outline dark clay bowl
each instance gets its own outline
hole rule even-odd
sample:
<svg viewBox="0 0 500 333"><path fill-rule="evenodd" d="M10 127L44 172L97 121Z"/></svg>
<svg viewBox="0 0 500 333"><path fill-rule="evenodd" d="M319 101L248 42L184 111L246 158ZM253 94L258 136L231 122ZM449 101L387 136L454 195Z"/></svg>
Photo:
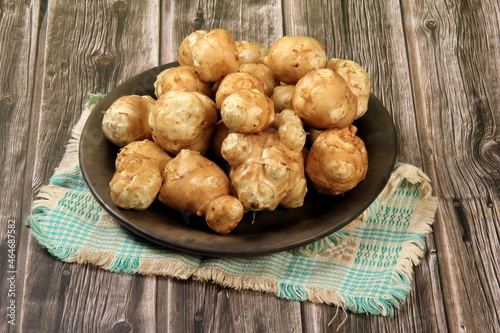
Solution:
<svg viewBox="0 0 500 333"><path fill-rule="evenodd" d="M370 98L368 112L354 123L358 130L358 134L365 143L369 158L369 167L366 178L353 189L342 195L336 196L322 195L310 188L302 207L294 209L285 209L279 208L274 211L262 211L255 214L247 213L237 227L229 235L219 235L208 228L203 218L192 216L188 217L157 202L145 211L124 210L116 206L111 200L108 185L115 170L114 164L118 148L108 141L101 130L102 114L119 97L133 94L154 96L153 84L158 74L164 69L178 65L178 63L170 63L151 69L133 77L120 85L99 102L90 115L82 133L79 150L79 159L82 172L90 190L100 204L122 225L133 232L151 241L166 247L190 253L211 256L253 256L272 253L302 246L320 239L340 229L355 219L371 204L386 185L394 166L396 155L396 136L391 117L380 101L372 95Z"/></svg>

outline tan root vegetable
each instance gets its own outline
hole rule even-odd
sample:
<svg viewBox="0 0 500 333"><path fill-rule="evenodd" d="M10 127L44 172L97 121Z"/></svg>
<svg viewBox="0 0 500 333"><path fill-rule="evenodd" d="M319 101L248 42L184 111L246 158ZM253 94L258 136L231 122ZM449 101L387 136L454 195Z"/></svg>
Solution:
<svg viewBox="0 0 500 333"><path fill-rule="evenodd" d="M151 131L148 125L148 116L153 107L155 106L156 102L152 97L148 96L129 95L118 98L104 114L102 122L102 128L103 132L108 139L117 146L122 147L133 141L151 138Z"/></svg>
<svg viewBox="0 0 500 333"><path fill-rule="evenodd" d="M161 186L162 178L158 166L156 162L139 154L133 153L125 156L120 162L110 182L110 193L112 201L118 206L125 209L143 210L148 208L156 198Z"/></svg>
<svg viewBox="0 0 500 333"><path fill-rule="evenodd" d="M128 155L133 154L138 154L145 157L151 159L156 162L158 166L161 174L163 172L166 164L172 157L156 143L147 139L142 141L134 141L121 148L117 156L115 165L118 169L118 166Z"/></svg>
<svg viewBox="0 0 500 333"><path fill-rule="evenodd" d="M309 72L316 69L324 68L327 60L324 48L316 39L310 37L300 36L285 36L275 41L269 51L268 55L263 58L263 62L270 67L276 78L280 81L287 83L295 83L301 78Z"/></svg>
<svg viewBox="0 0 500 333"><path fill-rule="evenodd" d="M326 67L332 69L343 77L352 92L356 95L358 103L357 107L356 120L365 114L368 108L368 101L370 96L371 86L371 82L369 74L356 62L349 60L337 59L333 58L327 61Z"/></svg>
<svg viewBox="0 0 500 333"><path fill-rule="evenodd" d="M251 74L245 73L235 72L237 73L231 73L224 77L218 86L215 98L217 108L220 108L224 99L232 93L237 90L245 89L250 90L255 89L263 93L264 91L264 86L261 80Z"/></svg>
<svg viewBox="0 0 500 333"><path fill-rule="evenodd" d="M154 141L168 152L175 155L183 149L190 149L198 151L205 155L210 144L210 138L213 130L213 126L217 119L217 113L214 102L210 98L203 94L195 92L171 91L164 94L158 99L157 104L150 114L149 119L149 124L152 130Z"/></svg>
<svg viewBox="0 0 500 333"><path fill-rule="evenodd" d="M158 199L171 208L190 214L195 214L199 216L204 216L209 227L219 233L225 234L230 232L242 219L244 211L242 205L237 198L229 195L230 189L230 182L223 170L210 160L191 150L183 150L168 163L163 176L163 183L159 192Z"/></svg>
<svg viewBox="0 0 500 333"><path fill-rule="evenodd" d="M161 72L157 77L157 79L154 84L155 94L158 98L164 93L168 91L175 90L200 92L210 97L212 94L210 84L201 80L194 67L181 65L176 67L169 68Z"/></svg>
<svg viewBox="0 0 500 333"><path fill-rule="evenodd" d="M257 43L249 41L240 40L235 42L239 56L240 60L240 64L256 63L262 58L268 54L268 49L265 47Z"/></svg>
<svg viewBox="0 0 500 333"><path fill-rule="evenodd" d="M222 120L227 127L236 132L245 133L256 133L269 127L274 120L274 107L271 99L261 92L257 90L236 90L224 100L221 106L221 114Z"/></svg>
<svg viewBox="0 0 500 333"><path fill-rule="evenodd" d="M273 75L272 72L268 66L264 64L259 64L247 63L249 64L244 64L240 66L239 71L245 73L251 74L260 80L263 84L264 89L264 93L269 97L273 94L274 87L278 84Z"/></svg>
<svg viewBox="0 0 500 333"><path fill-rule="evenodd" d="M181 43L178 50L178 62L182 65L193 66L193 59L191 54L193 45L199 40L209 33L204 30L198 30L193 32L186 37L184 39Z"/></svg>
<svg viewBox="0 0 500 333"><path fill-rule="evenodd" d="M304 170L304 161L302 153L306 135L301 124L293 121L289 121L282 124L277 131L273 128L254 134L230 133L223 142L221 150L222 155L231 166L230 177L233 189L246 210L274 210L279 205L288 208L302 207L307 188Z"/></svg>
<svg viewBox="0 0 500 333"><path fill-rule="evenodd" d="M295 90L295 85L279 85L274 88L271 98L274 104L275 112L280 112L285 109L293 109L292 101Z"/></svg>
<svg viewBox="0 0 500 333"><path fill-rule="evenodd" d="M324 68L312 71L296 83L294 95L292 100L293 108L305 123L316 129L337 128L341 128L350 125L353 121L356 115L357 109L357 98L351 91L343 78L331 69Z"/></svg>
<svg viewBox="0 0 500 333"><path fill-rule="evenodd" d="M191 55L193 60L193 64L202 80L206 82L215 82L221 79L230 73L237 72L240 65L237 49L233 37L226 30L220 29L216 29L211 31L196 42L191 49Z"/></svg>
<svg viewBox="0 0 500 333"><path fill-rule="evenodd" d="M368 158L366 149L364 143L356 134L357 130L355 126L351 125L340 129L328 129L322 132L314 142L310 150L306 163L306 172L315 187L319 192L334 195L342 194L353 188L361 181L365 178L368 167Z"/></svg>

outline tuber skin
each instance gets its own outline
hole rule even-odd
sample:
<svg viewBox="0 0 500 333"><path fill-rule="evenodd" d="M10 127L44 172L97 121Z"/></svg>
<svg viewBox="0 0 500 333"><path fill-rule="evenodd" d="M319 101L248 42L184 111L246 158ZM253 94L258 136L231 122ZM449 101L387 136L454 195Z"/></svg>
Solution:
<svg viewBox="0 0 500 333"><path fill-rule="evenodd" d="M274 104L275 112L280 112L285 109L293 109L292 101L295 90L295 85L279 85L274 88L271 98Z"/></svg>
<svg viewBox="0 0 500 333"><path fill-rule="evenodd" d="M129 154L138 154L144 157L151 159L156 162L159 168L160 173L162 174L167 163L172 157L156 143L147 139L142 141L134 141L121 148L117 156L115 165L117 169L119 165Z"/></svg>
<svg viewBox="0 0 500 333"><path fill-rule="evenodd" d="M365 114L368 108L368 103L372 86L369 74L357 63L351 60L337 59L333 58L327 61L326 67L333 70L344 78L351 91L356 95L358 103L357 106L357 112L355 118L356 120Z"/></svg>
<svg viewBox="0 0 500 333"><path fill-rule="evenodd" d="M357 110L357 98L351 91L342 76L330 69L326 68L312 71L297 82L292 100L293 108L305 123L316 129L337 128L345 127L353 123Z"/></svg>
<svg viewBox="0 0 500 333"><path fill-rule="evenodd" d="M158 199L169 207L187 213L205 217L207 225L213 230L222 234L226 234L233 230L242 219L244 211L243 207L237 198L229 195L230 189L230 183L228 177L218 165L193 150L183 150L168 163L163 175L163 183L159 192Z"/></svg>
<svg viewBox="0 0 500 333"><path fill-rule="evenodd" d="M184 39L181 43L178 50L178 62L182 65L193 66L192 48L196 42L203 38L208 32L204 30L197 30L188 35Z"/></svg>
<svg viewBox="0 0 500 333"><path fill-rule="evenodd" d="M160 189L162 180L158 164L153 160L136 153L132 153L123 157L119 163L117 168L109 184L110 188L110 193L112 201L118 206L124 209L145 210L153 203Z"/></svg>
<svg viewBox="0 0 500 333"><path fill-rule="evenodd" d="M291 84L295 83L305 75L311 71L317 69L324 68L327 60L324 47L314 38L303 36L285 36L275 41L269 51L268 55L263 58L263 63L270 67L275 77L280 81Z"/></svg>
<svg viewBox="0 0 500 333"><path fill-rule="evenodd" d="M259 60L267 55L269 50L264 46L254 42L241 40L235 42L240 60L240 64L247 64L251 63L255 64L259 62Z"/></svg>
<svg viewBox="0 0 500 333"><path fill-rule="evenodd" d="M353 188L361 181L365 178L368 168L368 155L363 141L356 135L357 129L354 125L350 125L340 129L333 128L325 130L320 133L314 142L309 152L306 162L306 172L314 186L319 192L332 195L336 195L344 193Z"/></svg>
<svg viewBox="0 0 500 333"><path fill-rule="evenodd" d="M237 73L231 73L224 77L220 83L219 83L215 97L216 106L219 110L222 104L226 97L235 91L243 89L250 90L254 89L264 93L264 86L261 80L251 74L247 73L235 72Z"/></svg>
<svg viewBox="0 0 500 333"><path fill-rule="evenodd" d="M238 71L240 63L236 45L231 34L225 30L221 29L216 29L211 31L197 41L191 48L191 55L193 60L193 64L201 79L206 82L215 82L220 80L229 74Z"/></svg>
<svg viewBox="0 0 500 333"><path fill-rule="evenodd" d="M264 93L269 97L273 94L275 86L279 83L276 81L272 72L268 66L264 64L259 64L249 63L240 65L239 72L251 74L260 80L263 84Z"/></svg>
<svg viewBox="0 0 500 333"><path fill-rule="evenodd" d="M205 155L210 145L210 140L214 125L217 119L217 111L214 103L210 98L203 94L195 92L177 91L171 91L164 94L159 98L155 107L151 112L149 116L149 126L151 127L154 141L170 154L176 155L183 149L190 149L198 151Z"/></svg>
<svg viewBox="0 0 500 333"><path fill-rule="evenodd" d="M273 128L254 134L232 133L222 142L221 153L224 158L231 166L230 177L233 190L236 194L246 210L275 210L278 205L287 208L294 208L302 206L307 189L304 168L304 161L302 153L306 135L300 122L286 121L277 130Z"/></svg>
<svg viewBox="0 0 500 333"><path fill-rule="evenodd" d="M147 139L151 139L152 135L151 131L148 125L148 117L150 112L157 103L151 96L127 95L129 96L123 96L117 99L104 114L102 122L102 130L107 139L117 146L122 147L133 141Z"/></svg>
<svg viewBox="0 0 500 333"><path fill-rule="evenodd" d="M245 133L257 133L269 127L274 120L274 107L271 99L261 92L256 90L243 90L236 90L225 99L221 106L221 114L222 120L226 126L234 132Z"/></svg>
<svg viewBox="0 0 500 333"><path fill-rule="evenodd" d="M154 84L155 94L158 98L165 93L172 90L189 91L200 92L210 97L213 94L209 83L202 81L198 74L193 66L186 66L182 65L175 67L169 68L161 72L158 76Z"/></svg>

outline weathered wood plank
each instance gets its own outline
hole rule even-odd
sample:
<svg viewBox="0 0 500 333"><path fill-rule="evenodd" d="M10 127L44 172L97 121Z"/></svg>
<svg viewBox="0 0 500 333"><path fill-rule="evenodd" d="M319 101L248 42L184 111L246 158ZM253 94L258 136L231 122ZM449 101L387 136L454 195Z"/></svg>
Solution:
<svg viewBox="0 0 500 333"><path fill-rule="evenodd" d="M30 205L30 196L26 190L31 188L30 176L32 168L31 156L28 152L31 140L30 126L33 117L30 111L34 96L36 52L37 46L39 2L0 2L0 142L0 149L2 156L0 163L0 186L3 194L0 198L0 273L0 297L2 306L0 310L0 332L18 332L22 310L23 280L27 232L24 226L24 219Z"/></svg>
<svg viewBox="0 0 500 333"><path fill-rule="evenodd" d="M148 24L151 20L158 21L158 4L120 1L95 1L91 2L71 1L49 1L45 19L47 23L44 53L37 55L45 60L39 87L40 97L39 110L33 110L34 114L39 113L37 142L33 181L35 189L47 182L61 158L72 127L78 119L87 98L87 92L107 92L127 78L145 69L158 64L159 49L158 40L159 31L156 24ZM24 278L25 284L22 325L22 331L82 331L84 327L92 331L107 331L132 327L154 328L154 322L148 309L155 307L155 277L150 277L122 275L100 270L91 266L65 264L55 260L31 238L28 247L27 267ZM143 305L136 310L138 304Z"/></svg>
<svg viewBox="0 0 500 333"><path fill-rule="evenodd" d="M499 230L499 157L497 125L500 119L498 112L500 105L498 93L500 61L499 30L499 7L496 1L464 1L456 3L450 2L419 1L403 3L403 18L406 31L415 103L425 164L434 182L441 206L434 230L449 327L452 332L475 331L493 331L500 326L499 311L500 290L498 253L500 249Z"/></svg>
<svg viewBox="0 0 500 333"><path fill-rule="evenodd" d="M412 94L411 80L405 46L405 35L402 24L399 1L379 2L339 1L290 1L285 2L286 35L306 35L316 38L325 45L328 56L353 60L361 64L371 76L374 94L381 99L393 117L398 137L398 160L420 166L422 162L421 158L416 116L411 98ZM434 248L432 238L427 241L429 260L424 260L415 270L415 276L412 286L412 290L403 306L395 315L394 319L378 317L366 317L349 314L341 331L347 332L370 331L390 331L399 332L416 331L441 332L446 331L445 313L443 307L443 301L438 292L440 288L439 273L429 251ZM334 316L337 310L330 307L304 304L304 317L320 318L320 320L304 323L306 331L315 332L324 328ZM333 329L341 324L345 317L341 312L332 323Z"/></svg>
<svg viewBox="0 0 500 333"><path fill-rule="evenodd" d="M248 291L236 291L223 288L215 284L158 278L158 313L166 314L167 318L157 317L159 331L184 332L297 332L301 330L300 303L276 299L274 295ZM269 47L274 40L282 36L282 28L281 5L279 1L265 2L266 1L238 2L227 5L219 1L211 1L200 3L196 1L163 1L162 40L162 63L177 60L177 49L184 37L191 32L190 24L197 29L211 30L221 28L228 30L236 40L250 40ZM196 20L198 11L198 18L203 17L203 22Z"/></svg>

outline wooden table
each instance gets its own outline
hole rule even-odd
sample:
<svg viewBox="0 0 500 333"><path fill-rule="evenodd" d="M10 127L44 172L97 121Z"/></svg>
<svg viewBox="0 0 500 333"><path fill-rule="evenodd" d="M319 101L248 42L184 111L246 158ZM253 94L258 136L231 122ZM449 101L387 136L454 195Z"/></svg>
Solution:
<svg viewBox="0 0 500 333"><path fill-rule="evenodd" d="M79 118L89 92L106 93L132 75L159 64L176 60L176 50L182 39L194 29L226 28L237 39L251 40L269 46L282 35L307 35L315 38L325 45L329 57L347 58L358 62L371 74L374 92L389 109L398 133L398 160L421 167L430 177L439 202L433 233L427 240L427 250L415 273L410 296L393 318L348 313L342 332L491 332L500 330L499 242L500 220L499 174L500 42L500 3L496 0L342 1L338 0L230 1L127 1L37 0L39 1L0 1L0 92L1 180L0 332L333 332L346 317L342 311L328 327L337 310L332 306L278 299L273 295L249 291L232 291L213 284L151 276L135 276L108 272L90 265L68 264L53 259L31 236L25 222L38 189L47 182L61 158L72 127ZM15 230L15 326L8 323L7 309L9 294L7 237L10 229Z"/></svg>

